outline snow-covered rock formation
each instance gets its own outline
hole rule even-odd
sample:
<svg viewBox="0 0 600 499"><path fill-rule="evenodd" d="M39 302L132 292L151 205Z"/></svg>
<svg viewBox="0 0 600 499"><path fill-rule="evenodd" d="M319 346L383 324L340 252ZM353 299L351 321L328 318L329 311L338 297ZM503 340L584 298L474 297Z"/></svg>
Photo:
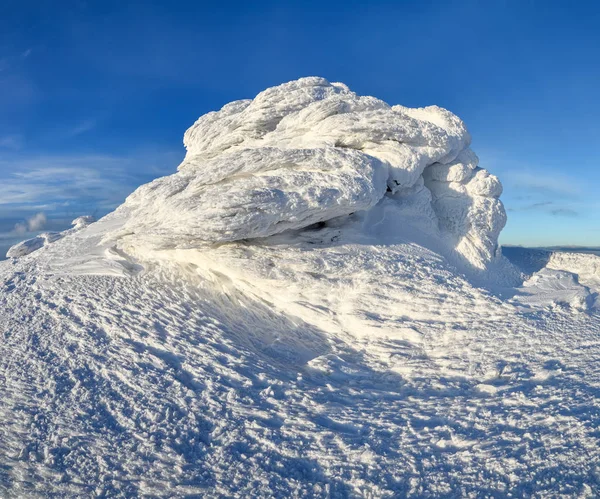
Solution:
<svg viewBox="0 0 600 499"><path fill-rule="evenodd" d="M252 100L236 101L203 116L185 133L186 156L176 174L158 179L141 187L129 197L122 208L129 216L122 233L132 234L158 248L194 248L206 243L219 243L266 237L361 212L392 202L401 207L405 225L416 226L461 256L466 265L482 271L499 258L497 238L506 221L505 212L499 198L503 188L497 178L478 166L478 158L469 147L471 138L463 122L447 110L434 106L416 109L390 105L373 97L358 96L342 83L330 83L323 78L309 77L267 89Z"/></svg>
<svg viewBox="0 0 600 499"><path fill-rule="evenodd" d="M7 258L18 258L29 254L40 249L45 246L54 242L63 236L57 232L44 232L32 238L20 242L9 248L6 254Z"/></svg>
<svg viewBox="0 0 600 499"><path fill-rule="evenodd" d="M11 258L0 264L0 497L234 497L591 497L600 496L598 412L600 314L593 308L600 288L600 258L521 251L513 267L497 252L497 236L505 221L498 180L478 166L462 121L441 108L409 109L354 94L343 85L311 77L269 89L250 101L239 101L204 116L185 134L186 156L177 173L141 187L118 209L95 223L83 216L66 232L41 235L11 249ZM505 286L521 270L523 287ZM483 287L474 282L476 276L486 277Z"/></svg>

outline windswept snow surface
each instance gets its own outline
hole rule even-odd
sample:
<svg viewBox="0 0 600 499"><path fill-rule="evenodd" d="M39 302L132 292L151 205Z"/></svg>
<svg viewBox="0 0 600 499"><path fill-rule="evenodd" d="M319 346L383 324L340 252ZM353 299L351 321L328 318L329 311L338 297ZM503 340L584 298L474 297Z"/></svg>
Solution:
<svg viewBox="0 0 600 499"><path fill-rule="evenodd" d="M188 153L177 173L141 187L118 210L94 224L85 220L33 252L22 251L0 265L0 497L558 497L594 497L600 493L600 323L596 305L600 257L512 251L510 264L497 248L497 236L505 221L499 180L478 167L466 129L459 119L441 108L409 109L353 94L344 85L310 77L269 89L250 101L237 101L201 118L184 135Z"/></svg>

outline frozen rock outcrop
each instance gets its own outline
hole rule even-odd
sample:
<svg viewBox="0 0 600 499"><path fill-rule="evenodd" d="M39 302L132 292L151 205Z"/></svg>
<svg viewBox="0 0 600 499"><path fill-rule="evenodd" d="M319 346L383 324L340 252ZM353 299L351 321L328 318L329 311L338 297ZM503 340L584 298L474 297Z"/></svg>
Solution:
<svg viewBox="0 0 600 499"><path fill-rule="evenodd" d="M190 248L207 243L219 243L265 237L371 209L385 200L417 207L414 212L426 219L433 235L445 241L476 268L483 268L497 257L497 237L505 222L505 212L498 198L502 189L498 179L479 167L477 157L469 148L471 138L463 122L447 110L434 106L416 109L390 105L373 97L358 96L342 83L330 83L323 78L309 77L267 89L252 100L236 101L203 116L185 133L184 142L187 153L177 172L142 186L129 197L120 209L129 213L123 233L150 241L155 247Z"/></svg>
<svg viewBox="0 0 600 499"><path fill-rule="evenodd" d="M86 227L92 223L95 222L95 217L90 215L85 215L87 216L82 216L78 217L71 222L71 226L72 225L74 230L80 230Z"/></svg>
<svg viewBox="0 0 600 499"><path fill-rule="evenodd" d="M34 237L23 241L10 247L6 255L7 258L18 258L29 254L49 244L50 244L63 237L61 233L57 232L46 232Z"/></svg>
<svg viewBox="0 0 600 499"><path fill-rule="evenodd" d="M478 157L468 148L461 152L457 159L447 164L435 163L424 170L424 180L426 187L431 191L433 208L439 220L440 228L454 240L456 250L476 267L484 267L496 254L498 237L506 222L506 214L502 203L499 199L502 192L502 186L497 177L478 167Z"/></svg>

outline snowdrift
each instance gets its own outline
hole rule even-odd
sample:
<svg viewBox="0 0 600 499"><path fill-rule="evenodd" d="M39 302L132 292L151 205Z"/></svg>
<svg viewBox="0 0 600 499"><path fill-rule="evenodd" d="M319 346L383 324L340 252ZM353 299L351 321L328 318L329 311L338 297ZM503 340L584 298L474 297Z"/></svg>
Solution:
<svg viewBox="0 0 600 499"><path fill-rule="evenodd" d="M505 252L510 261L522 272L524 282L516 297L516 301L531 306L555 306L562 307L566 306L574 310L586 311L598 308L600 301L598 297L600 290L600 257L592 254L532 249L517 247L507 247Z"/></svg>
<svg viewBox="0 0 600 499"><path fill-rule="evenodd" d="M176 174L158 179L141 187L128 198L122 208L129 217L122 234L132 234L155 248L194 248L202 245L267 237L291 230L299 230L391 202L401 207L405 225L418 227L464 260L471 268L482 270L499 258L497 238L506 221L505 211L499 197L503 189L497 178L478 166L478 158L469 147L471 139L463 122L447 110L434 106L416 109L390 105L373 97L358 96L341 83L331 83L312 76L265 90L252 100L236 101L203 116L185 133L184 142L187 153Z"/></svg>

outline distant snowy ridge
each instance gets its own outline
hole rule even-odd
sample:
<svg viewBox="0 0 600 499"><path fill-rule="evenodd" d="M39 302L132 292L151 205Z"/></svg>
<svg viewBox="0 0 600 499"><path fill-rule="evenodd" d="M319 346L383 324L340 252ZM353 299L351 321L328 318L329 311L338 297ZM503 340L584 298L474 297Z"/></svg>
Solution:
<svg viewBox="0 0 600 499"><path fill-rule="evenodd" d="M160 248L194 248L206 243L218 243L271 236L287 230L296 230L357 212L370 210L386 201L398 204L408 225L416 225L463 258L468 266L482 270L499 258L497 238L506 221L505 211L499 198L503 188L497 178L478 166L478 158L469 148L471 137L462 121L447 110L434 106L416 109L389 105L377 98L359 96L340 83L330 83L323 78L309 77L264 90L253 100L236 101L203 116L186 132L184 138L187 154L176 174L158 179L141 187L130 196L120 210L127 211L127 220L122 233Z"/></svg>
<svg viewBox="0 0 600 499"><path fill-rule="evenodd" d="M6 255L9 258L17 258L27 255L44 247L60 239L65 236L73 233L84 228L94 221L94 217L90 216L82 216L73 220L71 224L73 228L60 232L44 232L33 238L25 240L9 248Z"/></svg>

